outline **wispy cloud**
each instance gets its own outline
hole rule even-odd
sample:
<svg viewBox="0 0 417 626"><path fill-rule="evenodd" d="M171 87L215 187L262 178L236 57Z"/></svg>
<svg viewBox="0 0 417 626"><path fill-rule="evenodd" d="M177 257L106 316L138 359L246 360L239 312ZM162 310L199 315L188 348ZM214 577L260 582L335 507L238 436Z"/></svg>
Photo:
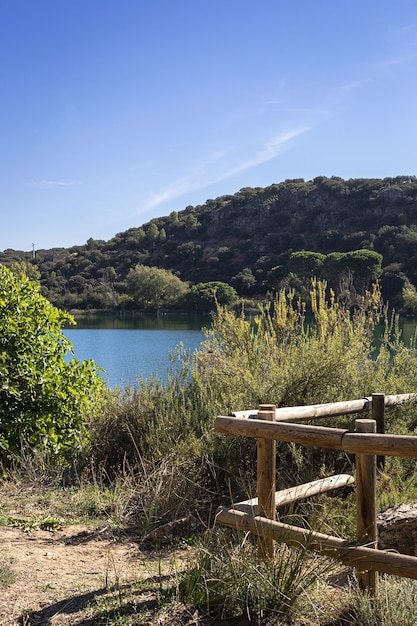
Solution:
<svg viewBox="0 0 417 626"><path fill-rule="evenodd" d="M159 193L152 196L141 208L140 213L143 213L163 203L181 196L190 191L198 188L199 186L193 183L191 179L187 177L185 177L177 181L168 186Z"/></svg>
<svg viewBox="0 0 417 626"><path fill-rule="evenodd" d="M365 79L360 79L341 85L340 90L346 92L350 92L358 89L364 85L372 82L372 80L367 78L363 78Z"/></svg>
<svg viewBox="0 0 417 626"><path fill-rule="evenodd" d="M417 57L417 52L413 51L403 53L399 54L386 59L380 62L379 64L381 67L400 66L408 63L414 61Z"/></svg>
<svg viewBox="0 0 417 626"><path fill-rule="evenodd" d="M412 62L416 59L417 55L416 37L417 31L417 24L412 23L391 29L388 35L392 50L391 54L384 59L382 59L378 65L382 67L399 66Z"/></svg>
<svg viewBox="0 0 417 626"><path fill-rule="evenodd" d="M311 127L299 127L273 137L259 148L251 158L230 165L230 151L219 151L212 155L186 176L182 177L153 196L141 207L140 213L144 213L166 202L179 197L191 191L204 188L227 179L275 158L284 152L291 140L308 131ZM222 173L216 174L213 170L214 168ZM229 159L229 163L225 162Z"/></svg>
<svg viewBox="0 0 417 626"><path fill-rule="evenodd" d="M55 180L32 180L28 182L27 181L26 185L33 188L42 189L46 190L51 189L70 187L75 186L82 185L82 181L78 180L63 180L59 181Z"/></svg>
<svg viewBox="0 0 417 626"><path fill-rule="evenodd" d="M283 153L287 146L288 142L311 129L308 126L300 128L294 129L285 133L278 135L270 140L255 154L253 158L243 162L230 169L215 180L209 183L216 182L226 179L251 168L271 160Z"/></svg>
<svg viewBox="0 0 417 626"><path fill-rule="evenodd" d="M190 173L174 182L163 189L158 193L153 195L141 208L140 213L143 213L167 201L180 197L188 192L210 185L211 181L205 183L204 180L207 175L207 171L217 163L221 162L227 153L223 150L219 150L210 155L204 160L194 167Z"/></svg>

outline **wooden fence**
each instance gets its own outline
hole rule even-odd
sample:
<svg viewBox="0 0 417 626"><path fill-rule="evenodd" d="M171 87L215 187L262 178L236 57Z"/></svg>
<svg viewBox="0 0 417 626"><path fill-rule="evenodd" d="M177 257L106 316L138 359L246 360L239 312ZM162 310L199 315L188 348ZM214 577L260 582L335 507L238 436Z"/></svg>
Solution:
<svg viewBox="0 0 417 626"><path fill-rule="evenodd" d="M274 405L261 405L257 411L243 411L234 413L230 416L217 416L214 429L221 433L253 437L257 438L257 497L228 507L222 506L217 510L216 521L230 527L254 533L258 538L258 553L263 558L271 558L274 552L274 541L300 546L338 560L357 569L359 586L373 594L376 590L378 572L417 579L417 557L400 554L378 549L376 513L376 485L377 465L383 466L385 456L393 456L417 458L417 436L385 435L385 408L417 399L417 394L388 395L374 394L369 397L352 401L277 409ZM356 483L357 543L351 545L347 540L276 521L276 508L285 504L354 483ZM343 474L276 492L276 440L343 451L356 455L355 475ZM355 432L345 429L293 423L297 421L365 412L371 413L371 419L355 419Z"/></svg>

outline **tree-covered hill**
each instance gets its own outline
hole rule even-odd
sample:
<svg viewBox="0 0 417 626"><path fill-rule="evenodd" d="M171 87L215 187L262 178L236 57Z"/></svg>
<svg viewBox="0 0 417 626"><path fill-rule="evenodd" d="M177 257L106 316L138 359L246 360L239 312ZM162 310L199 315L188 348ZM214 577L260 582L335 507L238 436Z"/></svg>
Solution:
<svg viewBox="0 0 417 626"><path fill-rule="evenodd" d="M0 253L0 263L7 265L24 262L32 264L34 275L39 277L43 293L55 304L64 308L113 308L126 305L127 279L129 271L138 264L170 270L183 280L192 284L219 280L232 285L240 295L258 295L268 291L267 275L278 266L285 268L292 253L304 250L327 255L334 252L345 253L364 249L382 254L382 285L384 297L398 308L404 305L403 297L409 295L405 306L411 309L417 283L417 180L415 176L399 176L385 179L349 179L318 177L311 181L289 180L263 188L245 188L234 194L207 200L204 205L190 206L117 234L109 241L89 239L85 245L64 249L37 250L33 253L10 250Z"/></svg>

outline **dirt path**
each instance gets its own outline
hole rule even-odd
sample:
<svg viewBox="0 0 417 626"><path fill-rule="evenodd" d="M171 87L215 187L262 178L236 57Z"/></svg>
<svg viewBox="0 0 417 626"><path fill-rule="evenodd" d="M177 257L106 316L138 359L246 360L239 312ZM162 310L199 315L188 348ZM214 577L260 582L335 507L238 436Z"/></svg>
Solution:
<svg viewBox="0 0 417 626"><path fill-rule="evenodd" d="M158 592L165 581L172 581L192 558L193 552L185 547L164 551L149 551L143 552L133 536L116 534L105 526L99 529L85 525L72 525L54 533L36 529L26 532L20 528L0 526L0 564L8 563L17 580L3 588L0 581L0 626L109 626L113 624L132 624L152 626L249 626L250 622L245 619L212 621L196 614L178 603L169 604L159 613ZM259 624L263 626L312 626L317 623L277 614L265 617ZM120 617L120 607L127 607L125 618ZM348 623L335 621L332 626Z"/></svg>
<svg viewBox="0 0 417 626"><path fill-rule="evenodd" d="M125 537L115 537L106 529L97 530L92 527L79 525L69 527L53 533L39 530L27 532L19 528L0 527L0 555L3 561L8 562L16 577L15 583L5 588L0 588L0 626L7 626L19 624L23 626L66 626L70 625L91 626L100 622L92 618L94 611L92 605L107 596L112 587L118 592L132 583L142 582L142 591L137 591L138 607L142 601L145 610L156 598L150 587L143 583L158 575L162 563L166 563L167 575L173 572L175 554L165 562L157 555L148 554L144 555L133 540Z"/></svg>

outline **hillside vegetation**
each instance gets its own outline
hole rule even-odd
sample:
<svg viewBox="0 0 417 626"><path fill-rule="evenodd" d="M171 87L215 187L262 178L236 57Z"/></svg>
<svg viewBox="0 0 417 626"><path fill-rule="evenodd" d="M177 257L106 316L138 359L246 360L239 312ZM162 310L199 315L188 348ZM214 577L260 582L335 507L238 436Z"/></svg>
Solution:
<svg viewBox="0 0 417 626"><path fill-rule="evenodd" d="M214 281L231 285L240 296L258 297L283 284L298 287L310 276L296 275L287 266L292 254L303 250L325 255L366 250L382 255L379 273L384 299L397 309L413 312L417 309L417 182L416 176L399 176L385 179L349 179L318 177L311 181L289 180L263 188L245 188L234 194L208 200L204 205L192 206L119 233L108 241L89 239L85 245L29 252L6 250L0 254L0 263L8 266L25 263L25 271L40 281L42 293L54 304L66 309L89 309L139 308L129 288L128 273L137 266L152 266L170 271L190 286ZM351 270L342 282L350 289L354 283ZM280 267L279 282L271 280L271 270ZM190 302L185 301L182 306L190 309Z"/></svg>

